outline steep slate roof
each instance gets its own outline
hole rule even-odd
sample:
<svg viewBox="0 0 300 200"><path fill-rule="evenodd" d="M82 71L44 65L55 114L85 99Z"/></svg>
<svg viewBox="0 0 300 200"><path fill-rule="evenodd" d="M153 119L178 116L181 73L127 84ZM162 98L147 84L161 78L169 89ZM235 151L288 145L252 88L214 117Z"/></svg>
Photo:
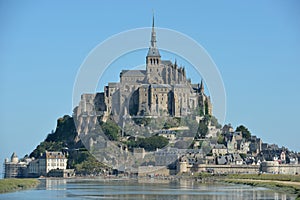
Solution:
<svg viewBox="0 0 300 200"><path fill-rule="evenodd" d="M45 157L49 159L62 159L66 158L64 154L61 152L50 152L46 151L45 153Z"/></svg>
<svg viewBox="0 0 300 200"><path fill-rule="evenodd" d="M144 77L146 74L146 70L122 70L122 76L126 76L126 77L130 76L134 77L139 76Z"/></svg>
<svg viewBox="0 0 300 200"><path fill-rule="evenodd" d="M172 62L169 60L162 60L161 63L165 65L172 65Z"/></svg>
<svg viewBox="0 0 300 200"><path fill-rule="evenodd" d="M160 57L160 54L157 48L151 47L150 47L148 51L147 57L148 56L152 56L150 57L155 56Z"/></svg>

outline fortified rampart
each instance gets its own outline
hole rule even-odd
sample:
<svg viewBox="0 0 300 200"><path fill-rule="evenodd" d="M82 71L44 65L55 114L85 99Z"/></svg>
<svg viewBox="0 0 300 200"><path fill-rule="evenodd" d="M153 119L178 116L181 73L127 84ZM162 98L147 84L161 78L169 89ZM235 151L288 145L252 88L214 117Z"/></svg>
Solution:
<svg viewBox="0 0 300 200"><path fill-rule="evenodd" d="M180 162L178 166L177 164L177 169L178 173L200 172L212 172L218 174L227 174L246 173L259 173L259 170L260 166L258 165L211 165L203 164L187 165L187 163L185 162Z"/></svg>
<svg viewBox="0 0 300 200"><path fill-rule="evenodd" d="M284 174L288 174L292 175L299 174L300 172L300 165L298 164L280 164L276 161L266 161L261 163L261 172L267 173Z"/></svg>

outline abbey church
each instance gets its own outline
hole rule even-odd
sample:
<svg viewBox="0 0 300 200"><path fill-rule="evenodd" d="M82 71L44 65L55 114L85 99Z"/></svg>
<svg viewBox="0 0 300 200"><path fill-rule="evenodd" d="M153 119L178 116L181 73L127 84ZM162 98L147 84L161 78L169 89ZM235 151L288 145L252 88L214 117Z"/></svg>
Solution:
<svg viewBox="0 0 300 200"><path fill-rule="evenodd" d="M156 35L153 17L150 46L146 58L146 70L122 70L120 74L120 82L112 82L104 87L104 92L93 94L82 94L80 105L77 110L77 115L84 114L91 115L93 111L95 115L107 117L113 115L117 123L123 116L165 116L178 117L185 116L197 110L203 115L207 114L212 115L212 105L209 97L205 95L203 82L192 85L191 80L186 78L186 72L184 67L179 67L176 62L174 64L169 60L162 60L159 50L157 47Z"/></svg>

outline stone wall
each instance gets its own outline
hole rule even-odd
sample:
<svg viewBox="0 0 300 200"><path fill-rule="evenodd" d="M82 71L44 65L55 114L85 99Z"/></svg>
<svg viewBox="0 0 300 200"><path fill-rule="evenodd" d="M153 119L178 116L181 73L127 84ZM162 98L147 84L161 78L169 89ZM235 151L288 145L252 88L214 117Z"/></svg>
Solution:
<svg viewBox="0 0 300 200"><path fill-rule="evenodd" d="M178 170L179 174L180 173L188 172L186 173L195 172L208 172L206 171L212 172L216 174L227 174L246 173L259 173L259 170L260 166L258 165L209 165L203 164L193 165L188 165L185 163L181 163L183 164L178 166L180 167Z"/></svg>
<svg viewBox="0 0 300 200"><path fill-rule="evenodd" d="M177 166L177 172L180 173L201 172L211 171L217 174L225 174L246 173L257 173L261 172L265 173L286 174L294 175L296 174L300 174L300 165L298 164L279 164L278 162L274 161L265 161L267 162L262 162L261 165L209 165L203 164L193 165L189 165L185 162L179 162Z"/></svg>
<svg viewBox="0 0 300 200"><path fill-rule="evenodd" d="M138 176L169 176L170 174L170 170L165 166L139 166L138 171Z"/></svg>
<svg viewBox="0 0 300 200"><path fill-rule="evenodd" d="M260 170L265 173L285 174L295 175L296 174L300 174L300 165L298 164L280 164L276 161L266 161L261 163L261 167Z"/></svg>

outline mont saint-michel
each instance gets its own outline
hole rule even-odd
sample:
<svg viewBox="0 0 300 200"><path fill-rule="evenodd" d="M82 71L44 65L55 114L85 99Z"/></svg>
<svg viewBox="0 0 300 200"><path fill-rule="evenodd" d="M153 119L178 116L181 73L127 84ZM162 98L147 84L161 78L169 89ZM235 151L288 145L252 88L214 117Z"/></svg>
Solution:
<svg viewBox="0 0 300 200"><path fill-rule="evenodd" d="M0 89L1 97L0 110L1 138L0 199L185 199L220 199L224 200L257 199L300 199L300 156L299 131L300 95L299 90L300 56L299 2L295 1L171 1L75 1L12 1L1 1L0 12Z"/></svg>
<svg viewBox="0 0 300 200"><path fill-rule="evenodd" d="M292 151L285 147L279 147L275 144L264 143L262 139L254 135L243 124L235 128L230 124L221 125L213 114L213 106L209 95L205 93L205 82L200 78L195 84L187 77L185 67L176 61L164 60L160 53L153 18L149 49L145 54L145 69L139 70L123 70L118 74L120 82L109 82L104 87L104 91L91 94L82 94L80 104L74 108L72 117L66 115L58 119L56 130L49 134L45 140L30 154L20 159L14 152L10 159L5 159L5 178L28 177L47 177L102 176L153 177L168 177L193 176L199 174L223 175L244 173L249 174L281 174L294 175L299 174L300 170L299 160L300 154Z"/></svg>

